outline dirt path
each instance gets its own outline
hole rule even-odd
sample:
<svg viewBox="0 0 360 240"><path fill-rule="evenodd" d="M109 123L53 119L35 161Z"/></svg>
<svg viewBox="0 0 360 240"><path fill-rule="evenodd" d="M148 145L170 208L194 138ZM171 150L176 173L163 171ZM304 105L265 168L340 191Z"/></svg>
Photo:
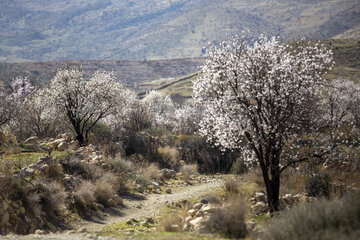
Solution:
<svg viewBox="0 0 360 240"><path fill-rule="evenodd" d="M146 217L152 217L158 215L161 209L162 209L168 204L172 202L176 202L187 199L199 198L217 189L222 186L222 179L214 177L216 178L210 178L205 182L194 185L183 186L176 188L172 188L172 194L156 194L144 195L144 198L139 198L129 197L129 199L124 199L124 203L125 207L123 208L110 211L105 215L103 219L95 221L83 221L78 224L78 229L85 227L87 232L70 231L63 233L40 235L33 234L24 236L15 235L11 235L0 237L0 239L21 240L39 239L48 240L93 239L117 239L113 237L97 237L95 232L98 232L107 224L124 221L134 218L139 219Z"/></svg>

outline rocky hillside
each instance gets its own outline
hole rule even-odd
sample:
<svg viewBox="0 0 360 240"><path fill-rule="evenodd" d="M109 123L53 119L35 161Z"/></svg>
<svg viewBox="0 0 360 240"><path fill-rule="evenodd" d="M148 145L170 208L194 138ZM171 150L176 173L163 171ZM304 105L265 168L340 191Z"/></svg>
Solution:
<svg viewBox="0 0 360 240"><path fill-rule="evenodd" d="M87 73L91 73L97 70L102 69L108 71L114 71L116 74L118 79L137 91L145 91L178 78L182 76L190 74L199 70L199 68L204 62L204 58L196 58L192 59L180 59L164 60L142 61L111 61L107 60L103 61L64 61L42 62L10 63L0 63L0 86L3 85L7 87L11 80L17 76L27 76L36 85L46 85L54 75L54 72L59 68L68 65L79 65Z"/></svg>
<svg viewBox="0 0 360 240"><path fill-rule="evenodd" d="M360 4L358 0L216 0L152 0L142 1L124 0L120 1L112 0L30 0L1 0L0 5L0 61L5 62L34 61L67 60L71 59L84 60L94 59L105 60L109 59L113 60L130 59L134 60L153 59L198 57L203 55L208 42L217 42L226 38L226 34L239 34L243 32L251 37L261 34L272 35L279 35L287 39L292 39L304 37L311 38L347 38L360 36Z"/></svg>

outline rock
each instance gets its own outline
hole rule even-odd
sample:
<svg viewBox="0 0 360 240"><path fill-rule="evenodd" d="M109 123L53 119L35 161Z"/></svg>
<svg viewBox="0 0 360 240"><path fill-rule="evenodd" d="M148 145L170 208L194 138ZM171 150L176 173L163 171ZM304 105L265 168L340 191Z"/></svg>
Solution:
<svg viewBox="0 0 360 240"><path fill-rule="evenodd" d="M160 189L155 189L155 193L157 194L161 194L162 193Z"/></svg>
<svg viewBox="0 0 360 240"><path fill-rule="evenodd" d="M204 204L208 204L208 200L204 199L202 199L201 198L200 203Z"/></svg>
<svg viewBox="0 0 360 240"><path fill-rule="evenodd" d="M191 229L198 232L203 232L205 229L205 224L208 219L207 217L199 217L197 218L196 218L189 222L190 228Z"/></svg>
<svg viewBox="0 0 360 240"><path fill-rule="evenodd" d="M115 203L114 199L108 199L107 202L107 206L111 207L115 207L116 205L116 201Z"/></svg>
<svg viewBox="0 0 360 240"><path fill-rule="evenodd" d="M34 234L39 235L43 235L47 233L43 230L39 229L37 229Z"/></svg>
<svg viewBox="0 0 360 240"><path fill-rule="evenodd" d="M167 179L175 178L176 174L176 171L168 169L164 168L166 169L162 169L162 176Z"/></svg>
<svg viewBox="0 0 360 240"><path fill-rule="evenodd" d="M29 144L32 145L38 145L38 137L34 136L31 136L33 137L28 137L30 138L26 139L24 143L27 145Z"/></svg>
<svg viewBox="0 0 360 240"><path fill-rule="evenodd" d="M155 224L155 220L151 217L147 217L146 220L147 223L151 224Z"/></svg>
<svg viewBox="0 0 360 240"><path fill-rule="evenodd" d="M115 201L116 205L124 205L123 201L119 195L115 194L113 197L114 201Z"/></svg>
<svg viewBox="0 0 360 240"><path fill-rule="evenodd" d="M195 205L194 203L193 209L198 210L202 208L204 204L202 203L196 203Z"/></svg>
<svg viewBox="0 0 360 240"><path fill-rule="evenodd" d="M68 235L76 233L76 231L74 230L67 230L69 231L65 231L65 235Z"/></svg>
<svg viewBox="0 0 360 240"><path fill-rule="evenodd" d="M83 227L77 230L78 233L83 233L87 232L87 231L86 227Z"/></svg>
<svg viewBox="0 0 360 240"><path fill-rule="evenodd" d="M251 206L251 210L256 214L258 215L263 213L267 212L268 208L267 210L267 205L263 202L257 202L255 205Z"/></svg>
<svg viewBox="0 0 360 240"><path fill-rule="evenodd" d="M143 193L144 192L144 188L140 185L138 183L135 187L135 188L139 193Z"/></svg>
<svg viewBox="0 0 360 240"><path fill-rule="evenodd" d="M39 157L37 164L37 165L48 164L52 161L53 161L53 159L50 155L46 155L46 156Z"/></svg>
<svg viewBox="0 0 360 240"><path fill-rule="evenodd" d="M35 164L31 164L27 166L28 168L35 169L35 170L39 169L39 166Z"/></svg>
<svg viewBox="0 0 360 240"><path fill-rule="evenodd" d="M294 198L292 194L285 194L282 198L285 202L287 205L292 205L294 202Z"/></svg>
<svg viewBox="0 0 360 240"><path fill-rule="evenodd" d="M203 212L205 215L211 213L215 212L219 207L219 205L213 204L206 204L208 205L204 205L199 211L199 212Z"/></svg>
<svg viewBox="0 0 360 240"><path fill-rule="evenodd" d="M251 229L255 229L256 225L256 223L254 219L251 219L251 220L247 222L248 228Z"/></svg>
<svg viewBox="0 0 360 240"><path fill-rule="evenodd" d="M169 188L165 190L167 191L166 192L167 194L171 194L172 192L173 191Z"/></svg>
<svg viewBox="0 0 360 240"><path fill-rule="evenodd" d="M1 217L0 215L0 227L8 223L9 219L9 215L8 211L5 211L2 215Z"/></svg>
<svg viewBox="0 0 360 240"><path fill-rule="evenodd" d="M151 182L155 189L157 189L161 190L161 186L158 182L154 181Z"/></svg>
<svg viewBox="0 0 360 240"><path fill-rule="evenodd" d="M256 194L255 192L255 197L254 197L256 202L264 202L266 201L266 197L265 194L261 192L257 192Z"/></svg>
<svg viewBox="0 0 360 240"><path fill-rule="evenodd" d="M30 168L25 167L21 169L19 174L20 174L21 177L30 177L34 176L35 170L36 169Z"/></svg>
<svg viewBox="0 0 360 240"><path fill-rule="evenodd" d="M40 167L40 172L44 175L48 175L49 171L50 168L48 164L45 164Z"/></svg>
<svg viewBox="0 0 360 240"><path fill-rule="evenodd" d="M307 202L308 201L306 196L302 194L297 194L294 196L294 200L297 202L302 203L302 204Z"/></svg>
<svg viewBox="0 0 360 240"><path fill-rule="evenodd" d="M188 216L193 217L194 217L197 212L198 211L194 209L190 209L187 213Z"/></svg>
<svg viewBox="0 0 360 240"><path fill-rule="evenodd" d="M64 142L59 143L58 147L57 145L57 150L60 151L65 151L69 146L69 144L68 143L64 141Z"/></svg>
<svg viewBox="0 0 360 240"><path fill-rule="evenodd" d="M73 135L70 133L63 133L62 135L61 133L61 138L68 142L72 140L73 139Z"/></svg>
<svg viewBox="0 0 360 240"><path fill-rule="evenodd" d="M66 140L61 138L62 139L57 139L50 143L52 149L58 149L58 147L62 142L66 142Z"/></svg>

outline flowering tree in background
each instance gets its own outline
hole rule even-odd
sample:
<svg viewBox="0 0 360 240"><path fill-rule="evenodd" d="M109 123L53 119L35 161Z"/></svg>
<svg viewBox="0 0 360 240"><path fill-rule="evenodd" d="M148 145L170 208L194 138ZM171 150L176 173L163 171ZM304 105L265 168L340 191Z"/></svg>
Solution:
<svg viewBox="0 0 360 240"><path fill-rule="evenodd" d="M0 105L0 123L4 124L11 121L10 125L16 125L21 121L18 119L22 118L23 112L26 111L25 105L29 96L35 91L35 87L32 85L27 77L18 76L11 82L10 87L12 91L9 94L5 94L3 91L0 95L1 100Z"/></svg>
<svg viewBox="0 0 360 240"><path fill-rule="evenodd" d="M196 105L191 101L186 103L182 106L175 110L174 115L174 131L181 133L190 134L194 134L199 128L199 124L202 117L202 109L197 105Z"/></svg>
<svg viewBox="0 0 360 240"><path fill-rule="evenodd" d="M82 145L87 144L90 130L100 120L121 110L119 108L126 99L129 92L122 84L118 82L113 72L97 71L89 78L85 78L82 71L74 67L67 67L58 70L51 82L47 91L47 100L50 107L55 109L58 113L66 116L69 121L78 141Z"/></svg>
<svg viewBox="0 0 360 240"><path fill-rule="evenodd" d="M288 167L312 157L319 157L323 156L323 151L315 152L310 156L293 155L289 158L282 157L282 153L288 145L290 140L301 138L305 132L316 130L317 125L314 108L318 97L321 93L320 86L325 83L324 74L333 65L332 52L318 45L313 46L299 43L294 46L290 46L281 43L274 37L270 39L262 37L251 45L239 38L223 43L218 47L212 47L209 52L209 56L202 70L204 76L194 81L194 98L205 110L200 126L200 134L205 136L207 140L224 149L241 149L247 161L256 161L260 166L265 184L270 212L279 211L280 174Z"/></svg>
<svg viewBox="0 0 360 240"><path fill-rule="evenodd" d="M166 127L171 124L170 123L173 116L175 110L175 106L170 96L161 92L152 90L142 100L143 104L147 108L149 112L152 117L153 125L155 127Z"/></svg>

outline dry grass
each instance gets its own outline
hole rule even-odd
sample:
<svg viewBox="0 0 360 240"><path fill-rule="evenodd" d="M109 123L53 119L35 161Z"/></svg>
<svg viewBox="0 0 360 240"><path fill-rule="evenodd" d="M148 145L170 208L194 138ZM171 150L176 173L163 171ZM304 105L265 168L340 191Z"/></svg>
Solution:
<svg viewBox="0 0 360 240"><path fill-rule="evenodd" d="M196 164L188 164L186 165L185 165L180 168L181 178L184 181L190 181L192 176L194 176L198 175L198 165Z"/></svg>
<svg viewBox="0 0 360 240"><path fill-rule="evenodd" d="M245 221L246 215L246 205L241 198L237 197L232 199L226 204L222 207L217 209L213 214L211 214L209 219L206 223L205 227L208 232L220 234L232 238L243 238L247 235L247 230Z"/></svg>
<svg viewBox="0 0 360 240"><path fill-rule="evenodd" d="M179 152L175 147L171 147L167 146L165 147L159 146L157 150L159 155L163 158L163 159L171 168L175 168L178 166L179 162Z"/></svg>
<svg viewBox="0 0 360 240"><path fill-rule="evenodd" d="M108 205L108 200L112 198L115 194L116 192L117 180L115 176L109 173L108 173L96 181L94 191L94 196L97 201L106 206Z"/></svg>
<svg viewBox="0 0 360 240"><path fill-rule="evenodd" d="M265 189L264 181L262 175L261 169L258 167L257 167L250 170L245 174L243 176L243 181L247 182L254 183L260 187L261 189Z"/></svg>
<svg viewBox="0 0 360 240"><path fill-rule="evenodd" d="M235 195L239 193L239 188L238 190L239 182L232 178L228 178L230 179L226 179L224 183L225 190L227 194L235 194Z"/></svg>
<svg viewBox="0 0 360 240"><path fill-rule="evenodd" d="M89 181L84 181L75 191L73 195L76 202L80 204L81 206L86 207L91 206L94 202L95 201L94 192L95 187L93 183Z"/></svg>
<svg viewBox="0 0 360 240"><path fill-rule="evenodd" d="M159 220L158 230L164 232L182 232L188 210L189 210L187 205L185 205L185 206L178 209L171 210L171 211L161 216Z"/></svg>
<svg viewBox="0 0 360 240"><path fill-rule="evenodd" d="M305 179L306 181L305 173L301 170L298 171L293 169L288 169L281 174L281 178L280 195L284 195L285 194L290 193L294 195L302 193L305 191Z"/></svg>
<svg viewBox="0 0 360 240"><path fill-rule="evenodd" d="M318 240L345 239L352 240L359 239L360 235L360 192L354 194L345 196L343 199L330 201L326 200L318 201L295 207L287 211L282 212L278 217L271 219L261 238L261 239L272 240L286 240L290 239L295 240L301 240L305 239L312 240Z"/></svg>
<svg viewBox="0 0 360 240"><path fill-rule="evenodd" d="M161 171L158 166L154 163L151 163L148 167L144 168L143 171L144 176L150 180L163 180L162 172Z"/></svg>

